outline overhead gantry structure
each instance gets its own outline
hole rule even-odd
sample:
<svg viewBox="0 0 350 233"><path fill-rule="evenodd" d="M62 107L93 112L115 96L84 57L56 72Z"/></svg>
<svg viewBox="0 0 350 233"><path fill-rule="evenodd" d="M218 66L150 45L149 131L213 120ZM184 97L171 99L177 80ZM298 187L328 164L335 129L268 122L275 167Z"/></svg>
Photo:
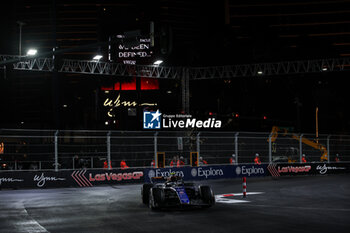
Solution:
<svg viewBox="0 0 350 233"><path fill-rule="evenodd" d="M137 77L142 77L166 79L181 79L182 93L182 106L185 112L189 112L189 82L193 80L214 79L225 79L255 77L292 75L295 74L318 73L346 71L350 71L350 58L346 57L338 58L330 58L310 60L273 62L266 63L243 64L224 66L200 67L172 67L149 65L128 65L117 63L88 60L83 60L61 59L58 63L54 58L40 57L17 56L9 55L0 55L0 67L4 68L9 65L12 65L14 70L51 72L56 71L62 73L68 73L94 75L100 75L126 77L130 76Z"/></svg>
<svg viewBox="0 0 350 233"><path fill-rule="evenodd" d="M189 80L214 79L224 79L248 77L257 77L279 75L285 75L311 73L330 72L350 70L350 58L331 58L310 60L292 61L273 62L267 63L242 64L223 66L199 67L172 67L149 65L128 65L117 63L88 60L83 60L61 59L59 67L55 67L55 63L53 58L44 58L40 57L32 58L24 56L0 55L0 66L7 64L12 64L14 70L37 71L41 71L52 72L55 68L60 72L64 73L87 74L101 75L122 76L130 76L156 78L173 79L182 79L187 72Z"/></svg>

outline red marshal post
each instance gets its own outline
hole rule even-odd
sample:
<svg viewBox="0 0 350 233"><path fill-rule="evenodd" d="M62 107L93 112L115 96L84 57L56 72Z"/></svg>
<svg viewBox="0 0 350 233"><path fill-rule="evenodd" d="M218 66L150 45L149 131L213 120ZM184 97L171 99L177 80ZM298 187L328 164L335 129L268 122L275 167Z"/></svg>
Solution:
<svg viewBox="0 0 350 233"><path fill-rule="evenodd" d="M246 177L243 177L242 183L243 189L243 196L245 199L246 195Z"/></svg>

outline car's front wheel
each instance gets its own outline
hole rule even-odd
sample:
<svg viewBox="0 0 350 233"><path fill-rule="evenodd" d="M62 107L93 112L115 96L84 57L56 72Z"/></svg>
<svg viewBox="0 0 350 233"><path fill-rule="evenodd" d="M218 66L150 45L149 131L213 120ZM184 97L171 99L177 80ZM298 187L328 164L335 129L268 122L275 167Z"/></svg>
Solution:
<svg viewBox="0 0 350 233"><path fill-rule="evenodd" d="M141 191L142 199L143 204L148 204L149 200L149 195L151 187L152 189L153 184L143 184Z"/></svg>
<svg viewBox="0 0 350 233"><path fill-rule="evenodd" d="M209 186L201 186L200 188L201 194L201 198L204 204L207 204L208 206L209 207L215 204L215 196L212 190Z"/></svg>
<svg viewBox="0 0 350 233"><path fill-rule="evenodd" d="M152 210L159 209L161 206L164 200L164 193L162 189L158 188L151 188L149 194L149 206Z"/></svg>

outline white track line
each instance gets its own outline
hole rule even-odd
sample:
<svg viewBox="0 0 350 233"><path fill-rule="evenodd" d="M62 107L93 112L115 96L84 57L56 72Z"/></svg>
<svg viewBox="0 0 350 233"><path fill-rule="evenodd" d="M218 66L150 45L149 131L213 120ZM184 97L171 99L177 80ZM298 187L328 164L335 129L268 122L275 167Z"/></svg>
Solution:
<svg viewBox="0 0 350 233"><path fill-rule="evenodd" d="M34 219L31 217L29 215L25 207L23 205L23 210L21 211L21 215L22 215L24 219L16 223L16 229L24 232L33 233L50 233L45 228Z"/></svg>
<svg viewBox="0 0 350 233"><path fill-rule="evenodd" d="M228 197L234 197L243 196L243 193L228 193L230 194L225 194L215 195L215 198L216 202L221 203L231 204L242 203L246 203L251 201L240 199L233 199ZM247 192L247 196L250 195L264 194L264 192Z"/></svg>

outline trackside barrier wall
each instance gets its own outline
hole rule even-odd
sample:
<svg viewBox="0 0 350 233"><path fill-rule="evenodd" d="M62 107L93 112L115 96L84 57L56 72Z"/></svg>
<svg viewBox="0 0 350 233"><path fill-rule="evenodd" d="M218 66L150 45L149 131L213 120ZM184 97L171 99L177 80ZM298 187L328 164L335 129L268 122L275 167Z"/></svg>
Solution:
<svg viewBox="0 0 350 233"><path fill-rule="evenodd" d="M184 178L184 180L202 181L214 179L229 179L245 177L265 177L269 176L275 177L307 175L326 175L346 173L350 173L350 163L318 163L290 164L287 163L283 164L270 164L254 165L250 164L214 166L190 167L168 168L155 168L123 169L100 169L62 170L57 172L51 171L28 171L6 172L0 172L0 188L48 188L71 187L91 187L99 185L111 185L145 183L150 182L151 178L157 176L169 176L172 172Z"/></svg>
<svg viewBox="0 0 350 233"><path fill-rule="evenodd" d="M98 170L92 169L87 170L83 169L81 170L62 170L58 172L50 171L36 171L0 172L0 188L48 188L71 187L92 187L98 185L116 185L121 184L142 183L144 180L144 169L115 169L111 170L103 169Z"/></svg>
<svg viewBox="0 0 350 233"><path fill-rule="evenodd" d="M310 163L294 164L290 164L286 163L284 164L269 164L267 167L268 172L270 176L275 177L285 176L310 175L326 175L333 174L350 173L350 163Z"/></svg>
<svg viewBox="0 0 350 233"><path fill-rule="evenodd" d="M184 180L197 180L220 179L228 179L241 177L245 176L247 177L260 176L260 177L268 175L267 170L267 164L258 165L246 164L240 165L234 165L212 166L191 167L169 168L151 168L153 169L146 168L144 174L145 174L144 179L146 183L151 182L151 177L170 176L171 173L175 172L176 175L183 177Z"/></svg>

